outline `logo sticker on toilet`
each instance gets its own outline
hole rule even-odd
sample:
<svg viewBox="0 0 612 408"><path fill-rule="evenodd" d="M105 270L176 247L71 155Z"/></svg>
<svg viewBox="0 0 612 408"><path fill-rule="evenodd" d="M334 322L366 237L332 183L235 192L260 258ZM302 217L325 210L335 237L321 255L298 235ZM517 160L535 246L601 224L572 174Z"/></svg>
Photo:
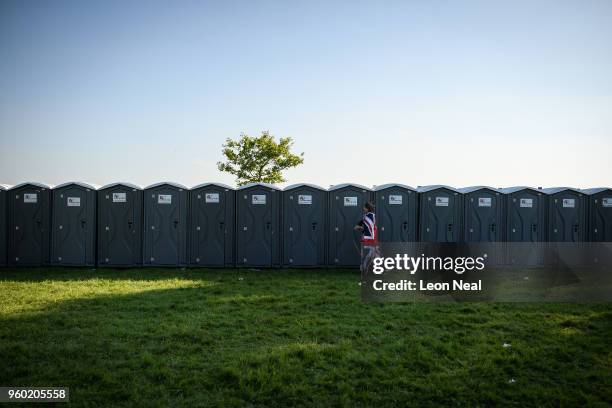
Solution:
<svg viewBox="0 0 612 408"><path fill-rule="evenodd" d="M479 197L478 200L478 206L481 207L491 207L492 203L492 199L489 197Z"/></svg>
<svg viewBox="0 0 612 408"><path fill-rule="evenodd" d="M602 206L605 207L612 207L612 197L602 198Z"/></svg>
<svg viewBox="0 0 612 408"><path fill-rule="evenodd" d="M403 202L403 196L401 195L389 195L389 198L388 203L391 205L401 205Z"/></svg>
<svg viewBox="0 0 612 408"><path fill-rule="evenodd" d="M158 204L171 204L172 200L172 195L159 194L158 197Z"/></svg>
<svg viewBox="0 0 612 408"><path fill-rule="evenodd" d="M575 206L575 199L563 199L562 202L562 207L565 208L574 208Z"/></svg>
<svg viewBox="0 0 612 408"><path fill-rule="evenodd" d="M122 203L126 202L126 193L124 192L120 192L122 193L113 193L112 195L112 199L113 203Z"/></svg>
<svg viewBox="0 0 612 408"><path fill-rule="evenodd" d="M266 196L265 194L263 195L252 195L252 204L257 205L265 205L266 203Z"/></svg>
<svg viewBox="0 0 612 408"><path fill-rule="evenodd" d="M520 201L520 207L525 208L532 208L533 206L533 199L529 198L521 198Z"/></svg>
<svg viewBox="0 0 612 408"><path fill-rule="evenodd" d="M67 200L67 206L70 207L80 207L80 197L68 197Z"/></svg>
<svg viewBox="0 0 612 408"><path fill-rule="evenodd" d="M219 193L208 193L206 194L205 195L205 202L208 203L218 203L220 202Z"/></svg>
<svg viewBox="0 0 612 408"><path fill-rule="evenodd" d="M436 197L435 200L435 205L437 206L441 206L448 207L449 205L449 197Z"/></svg>
<svg viewBox="0 0 612 408"><path fill-rule="evenodd" d="M298 195L298 204L307 205L311 205L312 203L312 195Z"/></svg>
<svg viewBox="0 0 612 408"><path fill-rule="evenodd" d="M33 194L29 193L31 194L24 194L23 199L24 197L24 203L37 203L37 194Z"/></svg>
<svg viewBox="0 0 612 408"><path fill-rule="evenodd" d="M344 197L343 204L344 202L344 206L356 206L358 205L358 201L357 197Z"/></svg>

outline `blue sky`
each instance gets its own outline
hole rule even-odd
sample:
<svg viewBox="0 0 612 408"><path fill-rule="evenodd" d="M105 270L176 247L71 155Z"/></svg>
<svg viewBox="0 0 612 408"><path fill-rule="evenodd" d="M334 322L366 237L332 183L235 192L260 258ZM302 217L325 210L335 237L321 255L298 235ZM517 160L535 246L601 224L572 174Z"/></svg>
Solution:
<svg viewBox="0 0 612 408"><path fill-rule="evenodd" d="M190 186L207 180L235 184L231 176L219 173L216 166L224 139L269 130L273 135L294 137L296 150L305 153L305 165L286 173L290 182L308 182L324 185L353 181L368 185L396 182L412 185L436 184L509 186L513 185L593 187L612 183L612 1L451 1L395 2L201 1L153 2L11 1L0 1L0 184L34 180L54 184L75 179L100 184L121 180L144 185L168 179Z"/></svg>

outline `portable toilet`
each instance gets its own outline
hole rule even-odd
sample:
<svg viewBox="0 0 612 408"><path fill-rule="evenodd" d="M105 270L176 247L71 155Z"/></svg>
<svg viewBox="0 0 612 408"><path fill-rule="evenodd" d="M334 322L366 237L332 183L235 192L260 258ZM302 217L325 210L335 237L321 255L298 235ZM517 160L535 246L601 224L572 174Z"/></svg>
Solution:
<svg viewBox="0 0 612 408"><path fill-rule="evenodd" d="M97 222L98 238L98 267L133 267L142 265L143 196L142 188L133 184L120 182L106 185L98 189L98 218Z"/></svg>
<svg viewBox="0 0 612 408"><path fill-rule="evenodd" d="M374 188L375 212L376 216L378 236L380 242L417 242L418 221L418 195L416 190L409 186L401 184L384 184Z"/></svg>
<svg viewBox="0 0 612 408"><path fill-rule="evenodd" d="M227 185L216 183L204 183L194 187L189 191L190 201L189 244L189 264L193 266L234 267L235 262L234 242L235 220L235 190Z"/></svg>
<svg viewBox="0 0 612 408"><path fill-rule="evenodd" d="M95 266L96 212L96 188L88 184L77 182L69 182L57 186L52 189L52 215L51 238L51 255L50 262L54 265L77 266Z"/></svg>
<svg viewBox="0 0 612 408"><path fill-rule="evenodd" d="M459 242L462 237L462 195L460 191L452 187L439 185L419 187L417 190L419 194L419 224L419 241L424 242Z"/></svg>
<svg viewBox="0 0 612 408"><path fill-rule="evenodd" d="M280 252L280 210L281 190L272 184L262 183L250 183L240 187L236 191L236 237L237 249L236 264L240 267L266 267L279 266L281 261Z"/></svg>
<svg viewBox="0 0 612 408"><path fill-rule="evenodd" d="M546 232L547 226L547 202L546 195L540 190L523 186L512 187L504 188L500 190L504 195L506 219L505 236L505 240L509 242L543 242L547 240L547 236Z"/></svg>
<svg viewBox="0 0 612 408"><path fill-rule="evenodd" d="M591 189L583 190L587 196L588 220L590 239L593 242L612 242L612 188L593 188Z"/></svg>
<svg viewBox="0 0 612 408"><path fill-rule="evenodd" d="M14 186L8 192L8 264L12 266L37 266L49 264L50 248L50 230L51 194L50 187L44 184L28 182Z"/></svg>
<svg viewBox="0 0 612 408"><path fill-rule="evenodd" d="M146 187L143 195L144 205L143 266L185 266L187 262L187 240L188 188L179 184L168 182L161 182Z"/></svg>
<svg viewBox="0 0 612 408"><path fill-rule="evenodd" d="M282 235L283 249L282 253L283 265L297 267L313 267L326 265L326 225L327 191L321 187L309 184L295 184L285 188L282 194L282 214L283 222Z"/></svg>
<svg viewBox="0 0 612 408"><path fill-rule="evenodd" d="M503 195L499 189L483 186L473 186L460 189L459 190L463 195L463 206L464 210L463 219L463 229L464 233L463 238L465 242L498 242L503 241L504 227L504 218Z"/></svg>
<svg viewBox="0 0 612 408"><path fill-rule="evenodd" d="M7 186L3 185L0 185L0 266L6 266L7 260L7 195Z"/></svg>
<svg viewBox="0 0 612 408"><path fill-rule="evenodd" d="M333 266L346 267L360 266L360 241L361 233L354 230L354 226L362 220L363 214L362 208L366 202L372 201L372 191L367 187L356 184L347 184L349 183L331 186L328 191L328 210L329 214L328 239L328 264Z"/></svg>
<svg viewBox="0 0 612 408"><path fill-rule="evenodd" d="M548 195L548 237L550 242L582 242L588 240L586 195L577 189L567 187L546 188L542 191Z"/></svg>

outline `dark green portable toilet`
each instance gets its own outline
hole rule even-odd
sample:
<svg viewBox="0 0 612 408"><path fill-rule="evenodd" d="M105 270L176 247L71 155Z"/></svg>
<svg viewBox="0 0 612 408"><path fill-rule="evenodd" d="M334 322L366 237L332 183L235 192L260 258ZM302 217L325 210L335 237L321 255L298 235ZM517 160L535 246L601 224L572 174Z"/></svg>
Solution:
<svg viewBox="0 0 612 408"><path fill-rule="evenodd" d="M4 185L0 185L0 266L6 266L7 260L7 190L8 186Z"/></svg>
<svg viewBox="0 0 612 408"><path fill-rule="evenodd" d="M586 195L577 189L567 187L546 188L542 191L548 196L548 237L550 242L583 242L587 240L587 216Z"/></svg>
<svg viewBox="0 0 612 408"><path fill-rule="evenodd" d="M612 188L591 188L582 191L587 195L589 235L592 242L612 242Z"/></svg>
<svg viewBox="0 0 612 408"><path fill-rule="evenodd" d="M459 189L463 196L463 206L464 210L463 219L463 240L466 242L499 242L503 241L504 229L504 209L503 196L500 190L495 188L483 186L473 186Z"/></svg>
<svg viewBox="0 0 612 408"><path fill-rule="evenodd" d="M218 183L204 183L194 187L189 191L190 199L189 238L189 265L194 266L233 267L235 263L234 239L235 225L235 190L229 186Z"/></svg>
<svg viewBox="0 0 612 408"><path fill-rule="evenodd" d="M285 188L282 193L282 216L283 220L282 235L282 257L284 266L297 267L321 267L326 265L327 201L327 191L321 187L309 184L295 184Z"/></svg>
<svg viewBox="0 0 612 408"><path fill-rule="evenodd" d="M543 191L529 187L521 186L504 188L500 190L504 195L506 218L506 228L505 240L509 242L543 242L547 240L547 198Z"/></svg>
<svg viewBox="0 0 612 408"><path fill-rule="evenodd" d="M328 191L329 230L328 237L328 265L342 267L357 267L360 263L360 253L361 249L360 244L361 233L354 230L354 226L362 220L363 214L363 207L366 202L373 200L372 191L367 187L357 184L346 183L331 186Z"/></svg>
<svg viewBox="0 0 612 408"><path fill-rule="evenodd" d="M237 255L236 264L240 267L268 267L279 266L281 261L280 251L280 210L281 190L274 185L263 183L252 183L239 187L236 191L236 231Z"/></svg>
<svg viewBox="0 0 612 408"><path fill-rule="evenodd" d="M50 187L40 183L29 182L17 185L8 190L8 265L13 266L39 266L48 264L50 255L51 193Z"/></svg>
<svg viewBox="0 0 612 408"><path fill-rule="evenodd" d="M180 184L168 182L161 182L146 187L143 196L144 205L143 260L143 266L187 266L187 230L188 208L188 189Z"/></svg>
<svg viewBox="0 0 612 408"><path fill-rule="evenodd" d="M374 188L375 213L377 220L377 227L379 242L417 242L418 221L418 195L416 190L409 186L401 184L384 184Z"/></svg>
<svg viewBox="0 0 612 408"><path fill-rule="evenodd" d="M417 188L419 196L419 242L458 243L462 238L462 193L458 190L452 187L440 185L432 185Z"/></svg>
<svg viewBox="0 0 612 408"><path fill-rule="evenodd" d="M142 265L143 200L143 192L141 187L130 183L121 182L105 185L98 190L98 267L134 267Z"/></svg>
<svg viewBox="0 0 612 408"><path fill-rule="evenodd" d="M67 266L95 266L96 211L96 188L89 184L77 182L69 182L56 186L52 190L51 264Z"/></svg>

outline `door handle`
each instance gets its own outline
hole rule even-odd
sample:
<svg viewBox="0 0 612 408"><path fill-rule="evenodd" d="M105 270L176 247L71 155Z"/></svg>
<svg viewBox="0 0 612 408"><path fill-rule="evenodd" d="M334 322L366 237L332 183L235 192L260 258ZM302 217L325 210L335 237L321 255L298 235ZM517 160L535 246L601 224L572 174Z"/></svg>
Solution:
<svg viewBox="0 0 612 408"><path fill-rule="evenodd" d="M403 230L407 230L407 228L408 224L405 220L402 225L403 225Z"/></svg>
<svg viewBox="0 0 612 408"><path fill-rule="evenodd" d="M266 225L266 229L269 230L270 230L271 223L269 222L267 222Z"/></svg>
<svg viewBox="0 0 612 408"><path fill-rule="evenodd" d="M317 224L318 223L314 222L312 224L312 230L315 231L316 231Z"/></svg>
<svg viewBox="0 0 612 408"><path fill-rule="evenodd" d="M490 225L490 228L491 232L495 232L496 230L496 224L494 223Z"/></svg>
<svg viewBox="0 0 612 408"><path fill-rule="evenodd" d="M178 225L178 220L175 220L173 224L174 224L174 228L176 229Z"/></svg>
<svg viewBox="0 0 612 408"><path fill-rule="evenodd" d="M86 222L85 220L81 220L81 227L82 229L86 229Z"/></svg>
<svg viewBox="0 0 612 408"><path fill-rule="evenodd" d="M224 222L220 222L219 225L221 230L225 229L224 228Z"/></svg>
<svg viewBox="0 0 612 408"><path fill-rule="evenodd" d="M133 223L132 221L128 221L128 228L131 229L132 229Z"/></svg>

